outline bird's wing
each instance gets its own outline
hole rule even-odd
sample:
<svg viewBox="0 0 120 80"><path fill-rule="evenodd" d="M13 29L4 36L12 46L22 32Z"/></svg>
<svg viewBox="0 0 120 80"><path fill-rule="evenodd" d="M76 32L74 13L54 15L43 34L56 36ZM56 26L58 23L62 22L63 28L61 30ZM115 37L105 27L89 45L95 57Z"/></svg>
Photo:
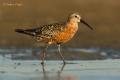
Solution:
<svg viewBox="0 0 120 80"><path fill-rule="evenodd" d="M65 26L65 23L53 23L55 24L44 25L36 28L28 29L15 29L15 31L21 33L26 34L32 36L40 37L43 38L41 37L49 38L53 37L55 34L59 32L64 30Z"/></svg>
<svg viewBox="0 0 120 80"><path fill-rule="evenodd" d="M49 39L53 38L56 34L63 31L65 27L66 22L65 24L65 22L61 23L57 23L46 25L41 26L36 28L28 29L16 29L15 31L20 33L28 35L33 36L37 38L37 41L40 41L44 39Z"/></svg>
<svg viewBox="0 0 120 80"><path fill-rule="evenodd" d="M56 23L54 24L44 25L38 28L30 30L28 31L33 31L37 37L41 37L50 38L55 36L53 35L55 35L59 32L63 31L65 27L65 23Z"/></svg>
<svg viewBox="0 0 120 80"><path fill-rule="evenodd" d="M55 35L60 32L64 30L65 26L65 23L60 23L62 24L58 23L53 24L45 25L44 25L35 29L31 30L28 31L33 31L37 40L37 41L48 40L54 38Z"/></svg>

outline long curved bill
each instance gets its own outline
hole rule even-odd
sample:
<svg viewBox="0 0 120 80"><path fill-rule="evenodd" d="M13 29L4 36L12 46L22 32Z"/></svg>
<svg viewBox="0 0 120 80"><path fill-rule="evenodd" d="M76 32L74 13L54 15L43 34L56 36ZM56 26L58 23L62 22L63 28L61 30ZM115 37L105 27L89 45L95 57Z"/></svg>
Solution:
<svg viewBox="0 0 120 80"><path fill-rule="evenodd" d="M92 30L94 30L88 23L81 19L81 23L83 23L84 24Z"/></svg>

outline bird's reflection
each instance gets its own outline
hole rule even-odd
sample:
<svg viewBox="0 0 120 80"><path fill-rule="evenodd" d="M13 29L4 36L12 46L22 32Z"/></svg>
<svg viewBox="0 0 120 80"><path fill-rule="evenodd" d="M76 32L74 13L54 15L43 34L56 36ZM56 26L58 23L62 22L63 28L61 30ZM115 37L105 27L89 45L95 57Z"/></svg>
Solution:
<svg viewBox="0 0 120 80"><path fill-rule="evenodd" d="M45 70L45 64L42 64L43 76L43 80L62 80L61 77L61 75L64 69L66 64L63 64L60 69L61 70L58 70L55 74L56 75L52 77L49 76L50 73L49 72ZM52 73L50 74L54 74L54 72Z"/></svg>

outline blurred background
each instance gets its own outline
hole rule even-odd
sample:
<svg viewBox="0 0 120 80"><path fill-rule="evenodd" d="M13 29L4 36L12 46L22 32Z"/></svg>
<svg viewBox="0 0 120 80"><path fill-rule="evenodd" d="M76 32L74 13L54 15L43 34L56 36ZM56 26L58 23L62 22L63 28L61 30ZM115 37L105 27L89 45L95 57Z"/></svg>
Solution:
<svg viewBox="0 0 120 80"><path fill-rule="evenodd" d="M94 28L95 28L95 31L91 31L90 29L86 27L82 24L79 25L79 30L73 39L69 42L63 45L63 52L67 50L69 51L68 53L73 53L76 52L84 59L82 53L84 53L85 59L103 59L107 57L108 58L112 57L113 58L120 58L120 36L119 38L120 30L120 1L116 0L89 0L91 1L85 0L63 0L65 1L57 0L8 0L0 0L0 43L1 51L0 53L5 53L5 51L9 53L18 53L18 51L22 51L23 50L24 51L19 53L27 53L27 51L32 54L33 52L37 53L39 51L37 46L37 49L36 47L36 43L34 39L28 36L17 33L14 30L17 28L31 28L38 27L41 25L57 22L66 20L69 14L73 13L74 12L79 12L83 19L87 22ZM65 56L72 55L72 58L69 59L76 59L77 55L74 57L72 54L67 54L66 52ZM101 53L99 54L92 54L92 58L88 53ZM78 51L83 51L79 54L80 52ZM20 50L16 50L14 49L19 49ZM12 52L11 48L12 49L14 50Z"/></svg>

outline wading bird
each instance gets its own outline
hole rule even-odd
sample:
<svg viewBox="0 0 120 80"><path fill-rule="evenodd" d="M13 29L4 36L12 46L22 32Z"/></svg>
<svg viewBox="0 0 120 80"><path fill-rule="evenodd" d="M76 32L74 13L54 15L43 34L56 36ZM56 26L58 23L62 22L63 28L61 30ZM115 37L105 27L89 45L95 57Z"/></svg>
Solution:
<svg viewBox="0 0 120 80"><path fill-rule="evenodd" d="M46 45L43 51L42 56L42 60L41 64L44 64L44 60L46 55L46 52L45 52L48 46L52 44L56 44L58 46L58 50L61 58L62 58L64 64L66 63L63 56L62 55L60 47L60 45L65 43L72 39L76 32L77 32L78 28L78 23L80 22L84 24L89 27L89 28L93 30L93 28L84 21L79 14L80 13L74 13L70 15L69 14L68 18L65 22L61 23L57 23L45 25L41 26L37 28L29 29L15 29L16 32L26 34L32 36L36 38L36 41L41 42L45 44L46 44Z"/></svg>

